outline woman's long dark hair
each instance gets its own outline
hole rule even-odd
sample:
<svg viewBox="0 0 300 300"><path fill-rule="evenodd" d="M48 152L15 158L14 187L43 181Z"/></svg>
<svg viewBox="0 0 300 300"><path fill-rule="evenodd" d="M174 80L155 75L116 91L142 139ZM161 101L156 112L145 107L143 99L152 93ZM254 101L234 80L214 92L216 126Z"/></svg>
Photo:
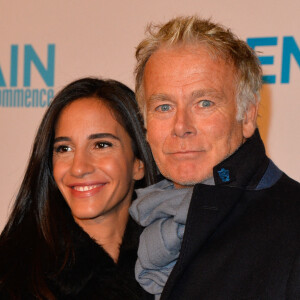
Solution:
<svg viewBox="0 0 300 300"><path fill-rule="evenodd" d="M33 146L32 152L24 178L19 191L10 217L0 237L0 294L4 291L10 299L24 299L24 295L28 294L39 299L55 299L47 284L45 273L55 266L58 273L64 268L64 264L55 260L63 251L65 255L64 263L72 253L69 228L68 224L73 220L70 211L53 178L52 171L52 157L55 125L63 109L77 99L93 97L105 102L111 110L116 119L126 130L131 137L133 151L136 157L143 161L145 165L145 178L138 183L139 187L152 184L155 177L155 166L151 152L145 140L145 132L133 91L121 83L113 80L102 80L94 78L83 78L68 85L57 94L47 110L39 127Z"/></svg>

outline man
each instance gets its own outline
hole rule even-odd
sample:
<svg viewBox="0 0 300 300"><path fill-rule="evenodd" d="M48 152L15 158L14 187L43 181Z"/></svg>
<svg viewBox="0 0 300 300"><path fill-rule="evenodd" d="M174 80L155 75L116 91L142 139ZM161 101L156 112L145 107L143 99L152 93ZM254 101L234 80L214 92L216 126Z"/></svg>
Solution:
<svg viewBox="0 0 300 300"><path fill-rule="evenodd" d="M266 155L256 124L257 113L261 86L261 70L257 56L247 45L227 29L217 24L194 17L178 17L161 26L150 27L148 37L137 46L136 89L138 101L144 115L148 141L161 174L168 180L141 191L131 210L133 217L144 226L148 226L143 233L136 270L136 276L141 285L157 299L206 299L237 299L300 299L300 185L278 169Z"/></svg>

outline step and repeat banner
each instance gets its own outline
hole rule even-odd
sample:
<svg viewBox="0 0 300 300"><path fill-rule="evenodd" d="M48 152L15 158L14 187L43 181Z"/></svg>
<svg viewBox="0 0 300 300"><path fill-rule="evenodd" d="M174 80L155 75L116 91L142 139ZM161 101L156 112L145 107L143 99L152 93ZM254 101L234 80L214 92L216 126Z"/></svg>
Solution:
<svg viewBox="0 0 300 300"><path fill-rule="evenodd" d="M1 189L0 212L0 231L2 230L24 174L36 130L44 113L56 92L69 82L84 76L94 76L119 80L134 89L134 80L133 73L135 62L134 54L136 46L143 37L146 25L151 22L164 22L175 16L196 14L205 18L209 18L230 28L256 50L263 66L265 83L263 87L261 104L258 123L268 154L275 163L291 177L300 181L300 128L299 124L300 102L300 1L248 0L243 1L229 0L218 1L192 0L112 0L108 1L100 0L54 0L48 1L30 0L0 1L0 34L1 38L0 55L0 181Z"/></svg>

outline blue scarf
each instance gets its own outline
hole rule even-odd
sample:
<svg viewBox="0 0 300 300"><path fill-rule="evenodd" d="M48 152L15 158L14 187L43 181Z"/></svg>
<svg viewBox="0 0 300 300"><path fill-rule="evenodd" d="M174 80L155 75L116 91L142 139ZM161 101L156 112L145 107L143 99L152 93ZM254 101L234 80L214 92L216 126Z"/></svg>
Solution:
<svg viewBox="0 0 300 300"><path fill-rule="evenodd" d="M163 181L143 189L136 190L138 197L130 208L130 213L133 219L139 224L145 228L140 237L140 242L138 250L138 257L135 268L135 273L136 279L143 288L148 292L155 295L155 300L159 299L166 282L176 262L179 255L186 222L187 214L193 190L192 188L179 189L175 189L173 184L167 180Z"/></svg>

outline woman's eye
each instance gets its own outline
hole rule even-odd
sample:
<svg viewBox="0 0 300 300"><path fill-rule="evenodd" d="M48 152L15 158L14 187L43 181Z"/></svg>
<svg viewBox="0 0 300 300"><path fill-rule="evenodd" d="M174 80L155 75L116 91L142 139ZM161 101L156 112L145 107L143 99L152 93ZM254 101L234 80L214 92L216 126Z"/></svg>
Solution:
<svg viewBox="0 0 300 300"><path fill-rule="evenodd" d="M111 147L112 145L112 143L108 142L98 142L95 144L95 148L99 149L104 148Z"/></svg>
<svg viewBox="0 0 300 300"><path fill-rule="evenodd" d="M71 147L65 145L61 145L59 146L58 146L54 148L55 152L60 153L68 152L71 151Z"/></svg>
<svg viewBox="0 0 300 300"><path fill-rule="evenodd" d="M161 104L163 105L159 105L156 109L158 111L165 112L170 110L171 108L172 107L168 104Z"/></svg>
<svg viewBox="0 0 300 300"><path fill-rule="evenodd" d="M208 107L212 106L213 103L209 100L202 100L198 102L198 103L200 107L205 107L203 108Z"/></svg>

